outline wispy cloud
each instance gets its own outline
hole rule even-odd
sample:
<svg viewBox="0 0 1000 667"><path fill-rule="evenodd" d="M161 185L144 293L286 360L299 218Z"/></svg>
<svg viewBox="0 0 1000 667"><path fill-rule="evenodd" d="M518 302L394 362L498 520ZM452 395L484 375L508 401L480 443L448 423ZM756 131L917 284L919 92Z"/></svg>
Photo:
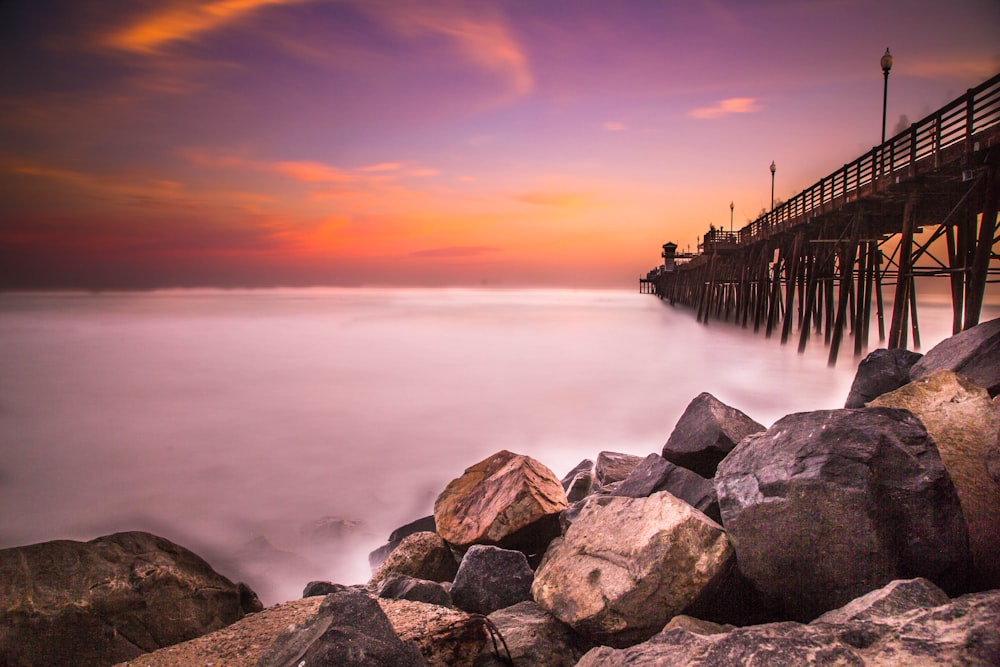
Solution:
<svg viewBox="0 0 1000 667"><path fill-rule="evenodd" d="M607 121L603 123L603 128L608 131L617 132L626 130L626 125L624 123L616 121Z"/></svg>
<svg viewBox="0 0 1000 667"><path fill-rule="evenodd" d="M145 14L121 28L110 33L103 39L106 46L134 53L153 54L176 42L192 40L207 32L242 19L260 8L273 5L292 4L304 0L211 0L207 2L191 2L187 0L174 0L153 11Z"/></svg>
<svg viewBox="0 0 1000 667"><path fill-rule="evenodd" d="M697 119L714 119L733 114L738 114L753 113L761 110L764 108L756 98L744 97L737 97L721 100L712 106L695 108L688 113L688 116Z"/></svg>
<svg viewBox="0 0 1000 667"><path fill-rule="evenodd" d="M922 60L910 64L906 64L903 73L929 78L950 77L972 77L986 79L1000 70L1000 54L987 59L944 59Z"/></svg>
<svg viewBox="0 0 1000 667"><path fill-rule="evenodd" d="M480 256L486 254L498 252L499 248L488 246L449 246L422 250L413 252L410 256L424 258L458 258Z"/></svg>
<svg viewBox="0 0 1000 667"><path fill-rule="evenodd" d="M403 167L402 163L396 162L383 162L362 167L357 170L364 172L387 172L398 171Z"/></svg>
<svg viewBox="0 0 1000 667"><path fill-rule="evenodd" d="M534 191L515 196L514 199L521 202L537 205L561 208L575 208L594 203L592 195L588 193L579 192L557 191Z"/></svg>

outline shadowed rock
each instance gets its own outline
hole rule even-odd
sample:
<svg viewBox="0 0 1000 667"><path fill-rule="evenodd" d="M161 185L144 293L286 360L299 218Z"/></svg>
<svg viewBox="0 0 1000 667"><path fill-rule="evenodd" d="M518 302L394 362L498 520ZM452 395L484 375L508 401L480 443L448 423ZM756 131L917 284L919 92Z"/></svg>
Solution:
<svg viewBox="0 0 1000 667"><path fill-rule="evenodd" d="M664 459L692 471L705 478L711 479L715 474L719 462L747 435L763 431L764 427L740 411L724 404L709 393L701 393L688 405L663 448L662 455Z"/></svg>
<svg viewBox="0 0 1000 667"><path fill-rule="evenodd" d="M524 554L518 551L506 550L487 545L475 545L467 551L460 565L451 590L451 595L456 607L468 612L486 615L503 608L531 599L531 586L534 575Z"/></svg>
<svg viewBox="0 0 1000 667"><path fill-rule="evenodd" d="M910 382L909 374L913 365L922 358L921 354L900 348L895 349L879 349L872 352L867 356L860 363L844 406L846 408L861 408L869 401L883 394L894 390Z"/></svg>
<svg viewBox="0 0 1000 667"><path fill-rule="evenodd" d="M959 333L944 340L930 350L910 370L910 380L919 380L939 370L950 370L966 376L976 384L987 389L992 397L1000 394L1000 317Z"/></svg>
<svg viewBox="0 0 1000 667"><path fill-rule="evenodd" d="M647 456L613 491L613 495L628 497L645 497L660 491L667 491L705 514L714 521L722 523L713 482L687 469L673 464L654 453Z"/></svg>
<svg viewBox="0 0 1000 667"><path fill-rule="evenodd" d="M491 613L488 617L503 638L514 665L529 667L573 667L591 645L567 626L542 609L532 601L526 601ZM506 667L507 663L498 658L489 641L475 663L475 667ZM506 657L501 646L500 655Z"/></svg>
<svg viewBox="0 0 1000 667"><path fill-rule="evenodd" d="M599 487L604 487L620 481L626 478L642 460L642 457L628 454L607 451L599 452L594 472Z"/></svg>

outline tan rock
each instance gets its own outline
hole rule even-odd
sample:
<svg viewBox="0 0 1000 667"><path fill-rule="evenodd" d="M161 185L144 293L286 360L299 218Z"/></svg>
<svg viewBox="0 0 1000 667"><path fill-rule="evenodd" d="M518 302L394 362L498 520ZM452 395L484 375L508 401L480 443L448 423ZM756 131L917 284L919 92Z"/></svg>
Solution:
<svg viewBox="0 0 1000 667"><path fill-rule="evenodd" d="M471 667L486 643L487 635L483 618L460 611L426 603L404 600L378 599L379 603L389 619L396 633L402 640L415 642L429 667Z"/></svg>
<svg viewBox="0 0 1000 667"><path fill-rule="evenodd" d="M968 528L972 560L979 580L975 583L984 588L1000 588L1000 509L1000 487L990 475L986 463L989 453L995 449L1000 428L1000 414L992 403L988 392L965 377L944 369L903 386L868 403L869 407L891 407L907 409L919 418L937 445L942 460L951 477L958 494Z"/></svg>
<svg viewBox="0 0 1000 667"><path fill-rule="evenodd" d="M458 569L458 563L447 544L435 532L423 531L405 537L376 570L369 581L369 587L376 587L391 574L402 574L414 578L440 582L452 581Z"/></svg>
<svg viewBox="0 0 1000 667"><path fill-rule="evenodd" d="M489 544L528 551L542 543L547 544L558 532L558 514L567 507L567 499L561 483L550 469L530 457L501 451L467 469L462 476L450 482L435 502L434 515L438 534L448 542L461 548L466 548L474 544Z"/></svg>

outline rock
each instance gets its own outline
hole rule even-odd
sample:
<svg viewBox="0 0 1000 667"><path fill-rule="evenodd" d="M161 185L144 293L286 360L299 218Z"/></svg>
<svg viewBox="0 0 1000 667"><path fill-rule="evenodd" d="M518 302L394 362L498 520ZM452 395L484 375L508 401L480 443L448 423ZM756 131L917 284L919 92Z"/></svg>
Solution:
<svg viewBox="0 0 1000 667"><path fill-rule="evenodd" d="M894 390L910 382L909 375L911 368L923 355L901 348L895 349L878 349L866 356L860 363L845 403L845 408L861 408L869 401L883 394Z"/></svg>
<svg viewBox="0 0 1000 667"><path fill-rule="evenodd" d="M453 603L450 594L441 583L415 578L400 574L391 574L381 581L376 591L377 596L381 598L409 600L447 607L452 607Z"/></svg>
<svg viewBox="0 0 1000 667"><path fill-rule="evenodd" d="M302 598L322 596L324 597L330 594L344 590L347 586L326 581L310 581L303 590Z"/></svg>
<svg viewBox="0 0 1000 667"><path fill-rule="evenodd" d="M724 404L710 394L702 393L690 402L662 449L663 458L677 465L692 471L705 478L713 478L719 463L745 436L765 430L763 426L740 411Z"/></svg>
<svg viewBox="0 0 1000 667"><path fill-rule="evenodd" d="M465 549L475 544L490 544L523 551L529 555L543 553L551 539L559 534L558 514L567 507L566 495L559 481L546 466L529 457L502 451L467 469L462 476L450 482L435 502L434 515L439 533L443 539L461 549Z"/></svg>
<svg viewBox="0 0 1000 667"><path fill-rule="evenodd" d="M581 500L591 493L595 481L594 470L594 462L588 459L585 459L575 466L561 481L562 486L566 492L568 504L576 501Z"/></svg>
<svg viewBox="0 0 1000 667"><path fill-rule="evenodd" d="M368 558L370 568L374 571L402 541L406 537L417 532L436 532L436 527L433 516L428 516L418 519L396 529L389 535L387 543L376 549L370 553Z"/></svg>
<svg viewBox="0 0 1000 667"><path fill-rule="evenodd" d="M646 498L591 498L563 537L553 542L535 576L531 594L538 605L582 634L597 641L619 646L646 639L662 628L669 618L681 612L729 565L734 552L720 526L667 492L660 492Z"/></svg>
<svg viewBox="0 0 1000 667"><path fill-rule="evenodd" d="M378 667L385 665L404 667L423 667L427 664L415 644L402 640L377 602L365 593L355 589L346 589L325 597L317 613L300 626L293 626L281 634L259 660L256 667L299 667L303 665L336 665L344 667Z"/></svg>
<svg viewBox="0 0 1000 667"><path fill-rule="evenodd" d="M250 614L262 611L264 607L256 592L243 582L238 582L237 587L239 595L240 607L244 614Z"/></svg>
<svg viewBox="0 0 1000 667"><path fill-rule="evenodd" d="M987 389L992 397L1000 394L1000 317L983 323L947 338L927 352L910 370L910 380L920 380L939 370L950 370L965 376L978 385Z"/></svg>
<svg viewBox="0 0 1000 667"><path fill-rule="evenodd" d="M483 618L440 606L413 601L384 599L379 601L388 618L400 639L414 643L419 649L428 667L471 667L488 639Z"/></svg>
<svg viewBox="0 0 1000 667"><path fill-rule="evenodd" d="M1000 422L1000 415L993 405L987 391L954 372L945 370L933 373L873 400L869 405L907 409L919 418L936 444L942 460L956 488L969 533L970 550L975 574L972 586L978 590L1000 588L1000 509L1000 489L984 464L991 450L996 448Z"/></svg>
<svg viewBox="0 0 1000 667"><path fill-rule="evenodd" d="M565 625L530 600L491 613L488 618L503 639L503 643L498 642L495 650L492 642L488 640L482 652L475 662L475 667L502 667L507 664L497 657L497 653L506 658L505 645L514 665L536 667L573 667L591 645Z"/></svg>
<svg viewBox="0 0 1000 667"><path fill-rule="evenodd" d="M523 553L487 545L475 545L467 551L460 565L451 590L451 597L456 607L468 612L486 615L503 608L531 599L531 586L534 575Z"/></svg>
<svg viewBox="0 0 1000 667"><path fill-rule="evenodd" d="M815 619L812 623L844 624L853 621L864 621L883 618L890 618L913 610L936 607L950 602L946 593L927 579L916 578L908 580L896 580L859 598L838 609L827 612Z"/></svg>
<svg viewBox="0 0 1000 667"><path fill-rule="evenodd" d="M695 634L706 636L720 634L732 631L736 627L732 625L715 623L703 620L682 614L674 617L667 623L662 632L666 632L676 629L680 629Z"/></svg>
<svg viewBox="0 0 1000 667"><path fill-rule="evenodd" d="M717 667L725 665L799 665L878 666L913 665L928 666L1000 664L1000 635L995 631L1000 622L1000 590L963 596L931 609L904 610L871 622L853 620L837 624L820 623L804 625L792 621L737 628L729 632L711 634L682 626L669 627L646 642L620 650L604 647L592 649L578 662L578 667L658 667L662 665L684 665L690 667Z"/></svg>
<svg viewBox="0 0 1000 667"><path fill-rule="evenodd" d="M432 581L452 581L458 568L458 563L447 544L436 533L426 532L419 532L410 535L403 539L400 544L378 568L369 581L369 586L375 588L389 575L395 573Z"/></svg>
<svg viewBox="0 0 1000 667"><path fill-rule="evenodd" d="M569 491L572 481L582 474L586 474L593 475L594 469L594 462L588 459L584 459L570 470L562 479L561 483L565 491Z"/></svg>
<svg viewBox="0 0 1000 667"><path fill-rule="evenodd" d="M714 521L722 523L714 483L687 469L676 465L654 453L647 456L614 490L612 494L627 497L645 497L659 491L666 491L706 514Z"/></svg>
<svg viewBox="0 0 1000 667"><path fill-rule="evenodd" d="M907 411L881 408L793 413L781 419L765 432L746 438L720 465L715 480L723 522L733 542L740 570L785 618L808 620L898 578L926 577L948 591L958 591L964 586L968 563L968 535L957 494L933 442L918 419Z"/></svg>
<svg viewBox="0 0 1000 667"><path fill-rule="evenodd" d="M599 453L595 467L595 476L599 486L603 487L625 479L642 460L642 457L621 453L604 451Z"/></svg>
<svg viewBox="0 0 1000 667"><path fill-rule="evenodd" d="M145 532L123 532L84 542L61 540L0 550L0 664L14 666L108 665L211 632L242 618L241 588L218 573L194 553L163 538Z"/></svg>

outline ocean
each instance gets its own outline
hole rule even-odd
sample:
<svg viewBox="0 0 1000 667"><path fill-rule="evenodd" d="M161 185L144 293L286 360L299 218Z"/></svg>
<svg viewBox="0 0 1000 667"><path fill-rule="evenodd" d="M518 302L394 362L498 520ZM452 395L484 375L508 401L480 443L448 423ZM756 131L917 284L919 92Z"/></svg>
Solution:
<svg viewBox="0 0 1000 667"><path fill-rule="evenodd" d="M267 604L298 598L309 580L363 583L370 575L367 556L397 526L430 513L437 494L467 467L501 449L535 457L561 477L578 462L606 450L642 455L660 451L689 401L705 391L768 426L787 413L842 407L859 361L848 338L835 368L827 367L827 349L814 339L806 353L728 323L699 324L691 311L636 292L607 290L397 289L318 289L174 290L114 293L1 293L0 301L0 548L56 539L86 540L122 530L149 530L190 548L231 579L246 581ZM941 301L921 306L923 351L950 334L950 309ZM879 347L874 325L871 349Z"/></svg>

